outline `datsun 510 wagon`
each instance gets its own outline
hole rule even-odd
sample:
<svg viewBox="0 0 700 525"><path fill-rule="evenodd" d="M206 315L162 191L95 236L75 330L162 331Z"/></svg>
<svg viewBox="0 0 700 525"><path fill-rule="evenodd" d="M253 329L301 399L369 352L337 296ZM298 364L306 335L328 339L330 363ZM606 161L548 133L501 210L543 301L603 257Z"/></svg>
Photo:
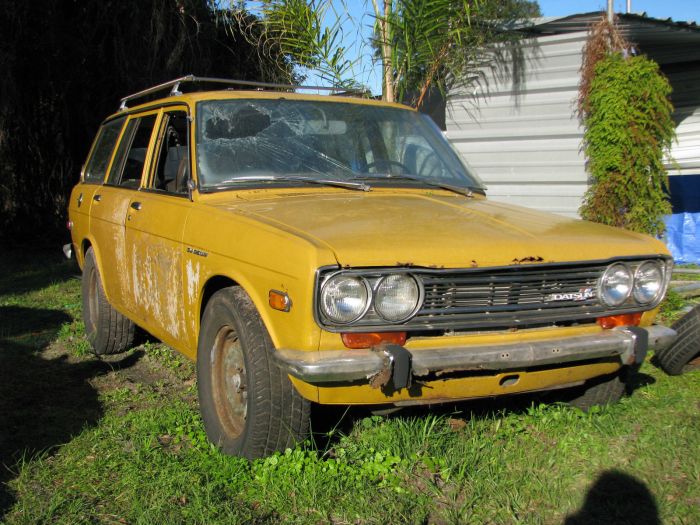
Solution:
<svg viewBox="0 0 700 525"><path fill-rule="evenodd" d="M396 407L559 389L578 407L615 401L624 394L626 373L643 360L648 348L664 348L672 342L676 332L653 322L671 275L672 261L663 243L644 235L489 201L479 179L457 154L429 118L409 108L351 96L298 94L291 88L255 84L248 90L201 90L220 80L188 76L124 98L120 110L102 123L68 207L73 249L82 271L83 314L87 336L98 356L129 350L137 325L196 362L201 410L208 437L225 452L255 458L285 448L308 435L310 403ZM225 88L246 82L227 81Z"/></svg>

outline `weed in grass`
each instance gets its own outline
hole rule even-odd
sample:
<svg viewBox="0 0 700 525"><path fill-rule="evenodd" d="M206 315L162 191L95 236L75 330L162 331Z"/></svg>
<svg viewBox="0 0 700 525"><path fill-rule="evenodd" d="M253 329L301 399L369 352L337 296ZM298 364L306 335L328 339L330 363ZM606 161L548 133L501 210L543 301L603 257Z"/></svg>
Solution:
<svg viewBox="0 0 700 525"><path fill-rule="evenodd" d="M672 290L669 290L664 300L661 304L659 314L661 318L665 323L670 324L682 316L688 304L687 300L683 298L680 294Z"/></svg>
<svg viewBox="0 0 700 525"><path fill-rule="evenodd" d="M69 352L76 357L83 358L93 355L93 351L91 346L85 335L84 324L82 320L74 319L69 323L64 323L61 327L58 333L57 342L62 343Z"/></svg>
<svg viewBox="0 0 700 525"><path fill-rule="evenodd" d="M149 359L173 373L178 378L183 380L194 376L194 364L179 353L162 343L147 341L141 346Z"/></svg>

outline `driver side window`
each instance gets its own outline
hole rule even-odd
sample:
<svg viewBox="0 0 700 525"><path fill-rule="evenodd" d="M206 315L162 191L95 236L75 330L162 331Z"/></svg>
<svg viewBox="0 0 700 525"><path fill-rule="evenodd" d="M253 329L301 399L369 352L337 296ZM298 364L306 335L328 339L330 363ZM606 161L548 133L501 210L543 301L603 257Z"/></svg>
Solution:
<svg viewBox="0 0 700 525"><path fill-rule="evenodd" d="M189 147L189 130L187 114L185 111L171 111L164 114L161 125L160 140L160 149L157 154L157 163L154 176L149 186L150 189L157 190L173 194L186 195L188 191L187 186L190 170Z"/></svg>

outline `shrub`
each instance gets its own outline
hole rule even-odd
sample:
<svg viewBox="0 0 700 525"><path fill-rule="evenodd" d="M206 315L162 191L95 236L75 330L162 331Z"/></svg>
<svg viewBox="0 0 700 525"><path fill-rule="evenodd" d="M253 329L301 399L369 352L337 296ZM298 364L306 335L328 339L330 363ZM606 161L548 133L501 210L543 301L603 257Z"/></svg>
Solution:
<svg viewBox="0 0 700 525"><path fill-rule="evenodd" d="M668 186L667 175L663 162L664 154L669 151L675 136L675 128L671 116L673 109L668 98L671 92L670 84L655 62L644 56L633 56L628 45L611 25L604 32L594 27L587 49L589 53L584 60L579 111L585 128L583 148L587 161L587 170L591 179L591 185L585 196L580 211L583 218L597 222L655 235L663 233L662 217L672 211L667 197ZM599 52L604 45L606 53ZM602 20L597 26L608 23Z"/></svg>

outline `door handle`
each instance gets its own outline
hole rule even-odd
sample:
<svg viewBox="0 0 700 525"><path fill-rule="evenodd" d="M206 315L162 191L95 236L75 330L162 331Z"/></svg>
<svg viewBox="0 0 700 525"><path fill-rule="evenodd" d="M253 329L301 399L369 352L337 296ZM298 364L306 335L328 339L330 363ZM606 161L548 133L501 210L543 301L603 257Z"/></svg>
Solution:
<svg viewBox="0 0 700 525"><path fill-rule="evenodd" d="M142 206L140 202L136 201L135 201L130 204L130 206L131 208L138 211L139 210L141 210Z"/></svg>
<svg viewBox="0 0 700 525"><path fill-rule="evenodd" d="M101 197L102 198L100 194L96 194L93 196L93 200L97 202L101 201Z"/></svg>

